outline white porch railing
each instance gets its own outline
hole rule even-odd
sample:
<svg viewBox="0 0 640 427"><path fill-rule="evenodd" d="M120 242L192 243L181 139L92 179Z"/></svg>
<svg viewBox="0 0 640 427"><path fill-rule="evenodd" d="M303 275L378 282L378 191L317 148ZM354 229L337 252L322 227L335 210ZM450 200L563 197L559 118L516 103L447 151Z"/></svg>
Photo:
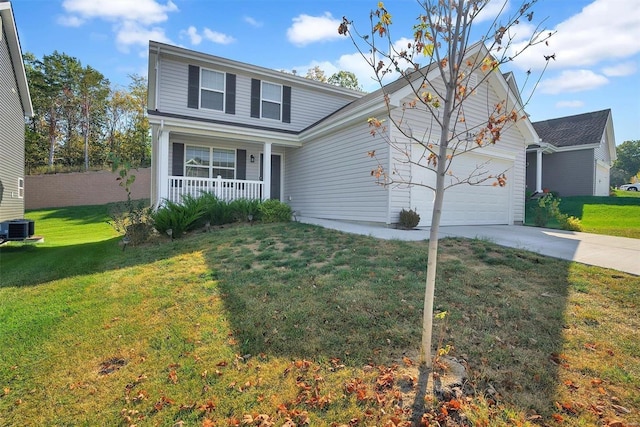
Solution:
<svg viewBox="0 0 640 427"><path fill-rule="evenodd" d="M240 199L261 199L263 192L263 181L256 181L229 179L215 178L200 178L176 176L169 176L169 193L167 199L172 202L180 203L184 195L189 195L197 198L204 192L213 193L219 200L230 201Z"/></svg>

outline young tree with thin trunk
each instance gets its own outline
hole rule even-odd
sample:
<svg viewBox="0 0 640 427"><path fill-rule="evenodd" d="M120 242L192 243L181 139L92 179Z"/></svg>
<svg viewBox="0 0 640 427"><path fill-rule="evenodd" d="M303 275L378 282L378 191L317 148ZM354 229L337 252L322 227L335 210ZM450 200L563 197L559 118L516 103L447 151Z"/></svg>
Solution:
<svg viewBox="0 0 640 427"><path fill-rule="evenodd" d="M385 139L398 165L389 171L381 161L372 173L380 184L422 186L431 189L434 193L429 242L423 318L423 329L420 350L420 363L431 369L431 346L439 232L445 192L449 188L460 185L486 185L505 186L508 171L489 171L489 164L479 165L469 173L461 175L455 169L456 159L464 154L498 144L502 135L520 120L526 120L525 101L517 94L518 102L510 102L508 97L495 104L486 104L486 115L479 121L467 122L465 113L471 99L487 85L491 73L499 73L501 66L512 61L526 49L547 41L552 34L537 28L528 31L524 43L521 29L529 28L534 14L532 7L537 0L524 3L512 14L507 14L507 3L503 0L425 0L417 2L421 9L413 28L411 40L396 44L391 35L392 16L381 1L371 15L371 32L365 36L358 33L352 22L344 17L338 32L350 37L358 50L371 67L383 93L387 111L385 121L375 118L369 118L371 134ZM411 90L412 100L394 108L385 84L391 75L403 80ZM474 24L487 16L489 3L503 5L495 12L487 31L473 44L470 39L476 30ZM424 168L435 174L435 182L416 182L406 168ZM401 138L390 140L387 126L399 131ZM553 54L539 59L545 61L543 71ZM373 150L369 155L377 159Z"/></svg>

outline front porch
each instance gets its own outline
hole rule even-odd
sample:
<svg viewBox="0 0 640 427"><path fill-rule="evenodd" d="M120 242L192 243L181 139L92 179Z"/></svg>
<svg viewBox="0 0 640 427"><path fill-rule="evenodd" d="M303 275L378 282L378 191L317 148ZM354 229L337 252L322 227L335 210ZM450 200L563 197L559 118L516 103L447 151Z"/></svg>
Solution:
<svg viewBox="0 0 640 427"><path fill-rule="evenodd" d="M220 200L228 202L238 199L262 200L264 196L263 185L264 187L264 181L231 179L223 179L220 175L216 178L202 178L178 176L171 176L167 178L169 191L166 200L176 203L181 203L184 196L198 197L204 193L209 193L213 194Z"/></svg>

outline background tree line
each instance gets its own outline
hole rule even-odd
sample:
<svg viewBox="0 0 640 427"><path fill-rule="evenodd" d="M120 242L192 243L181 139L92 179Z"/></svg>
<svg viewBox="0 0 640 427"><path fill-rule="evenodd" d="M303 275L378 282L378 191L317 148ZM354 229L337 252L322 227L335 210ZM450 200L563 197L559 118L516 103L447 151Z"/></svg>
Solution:
<svg viewBox="0 0 640 427"><path fill-rule="evenodd" d="M56 51L39 59L29 52L24 55L25 68L35 115L26 124L25 143L26 147L25 164L26 173L31 174L108 168L114 156L135 166L148 166L151 160L149 125L146 115L147 95L147 79L137 75L129 75L130 82L127 88L115 87L102 73L88 65L84 67L77 58Z"/></svg>
<svg viewBox="0 0 640 427"><path fill-rule="evenodd" d="M617 155L617 159L611 170L611 185L616 187L629 182L637 182L640 178L640 140L630 140L624 142L616 147Z"/></svg>

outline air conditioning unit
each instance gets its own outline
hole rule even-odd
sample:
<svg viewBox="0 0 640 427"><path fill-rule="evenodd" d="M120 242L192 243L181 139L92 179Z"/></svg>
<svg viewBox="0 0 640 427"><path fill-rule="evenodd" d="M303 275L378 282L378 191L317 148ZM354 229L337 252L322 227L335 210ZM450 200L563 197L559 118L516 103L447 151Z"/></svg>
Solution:
<svg viewBox="0 0 640 427"><path fill-rule="evenodd" d="M35 222L31 220L25 219L19 219L15 220L6 221L0 224L0 238L7 240L23 240L28 238L34 235L35 231Z"/></svg>

